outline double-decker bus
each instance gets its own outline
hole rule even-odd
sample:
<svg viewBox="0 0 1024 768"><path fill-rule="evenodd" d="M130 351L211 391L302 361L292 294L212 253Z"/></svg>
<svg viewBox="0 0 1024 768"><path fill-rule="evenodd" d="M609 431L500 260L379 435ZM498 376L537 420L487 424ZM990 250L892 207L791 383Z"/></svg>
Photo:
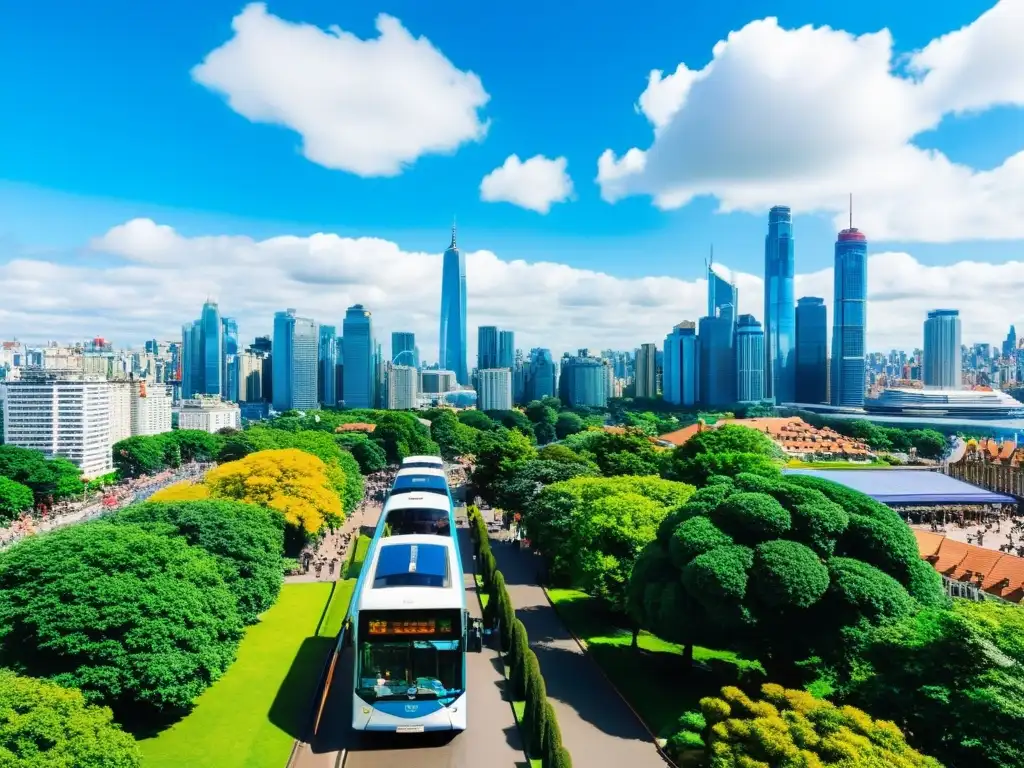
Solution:
<svg viewBox="0 0 1024 768"><path fill-rule="evenodd" d="M457 555L461 557L456 534L455 508L444 469L435 467L427 468L403 466L397 474L386 502L375 533L375 542L380 540L387 530L391 535L420 533L444 535L452 538ZM461 573L461 559L458 562Z"/></svg>
<svg viewBox="0 0 1024 768"><path fill-rule="evenodd" d="M428 731L461 731L467 728L466 666L464 657L471 643L472 633L479 629L467 612L459 556L452 537L433 534L390 535L379 539L364 570L353 602L349 632L354 651L352 728L356 730L401 733L420 733Z"/></svg>
<svg viewBox="0 0 1024 768"><path fill-rule="evenodd" d="M401 469L420 468L429 468L444 469L444 462L442 458L435 456L420 455L407 457L402 462Z"/></svg>

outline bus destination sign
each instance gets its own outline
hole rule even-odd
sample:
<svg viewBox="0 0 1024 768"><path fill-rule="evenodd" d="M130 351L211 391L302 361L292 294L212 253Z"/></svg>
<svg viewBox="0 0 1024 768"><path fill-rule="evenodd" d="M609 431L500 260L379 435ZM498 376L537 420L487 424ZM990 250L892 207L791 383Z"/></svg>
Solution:
<svg viewBox="0 0 1024 768"><path fill-rule="evenodd" d="M437 619L409 620L371 619L368 623L368 634L372 636L417 636L448 635L452 634L452 620L448 618L439 618Z"/></svg>

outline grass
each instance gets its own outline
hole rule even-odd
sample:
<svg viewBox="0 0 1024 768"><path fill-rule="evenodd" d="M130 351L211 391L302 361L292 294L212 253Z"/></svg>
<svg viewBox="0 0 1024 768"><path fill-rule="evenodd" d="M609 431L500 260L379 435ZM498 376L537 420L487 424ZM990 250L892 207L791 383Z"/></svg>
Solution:
<svg viewBox="0 0 1024 768"><path fill-rule="evenodd" d="M687 711L698 709L699 698L717 694L722 684L720 677L698 669L686 670L682 657L682 646L667 642L647 632L641 632L638 639L640 653L631 648L632 636L629 630L617 627L595 599L577 590L552 588L547 591L562 620L571 631L585 643L590 654L652 732L663 738L672 735L679 717ZM757 665L730 652L694 647L694 661L718 660L743 668Z"/></svg>
<svg viewBox="0 0 1024 768"><path fill-rule="evenodd" d="M481 606L482 611L486 610L486 609L490 596L484 589L483 580L481 576L478 574L474 576L477 589L477 593Z"/></svg>
<svg viewBox="0 0 1024 768"><path fill-rule="evenodd" d="M355 579L359 576L371 543L371 537L360 535L357 538L350 552L348 561L346 562L345 571L346 579Z"/></svg>
<svg viewBox="0 0 1024 768"><path fill-rule="evenodd" d="M140 742L146 768L280 768L287 761L297 729L305 717L324 657L321 645L309 642L323 613L331 588L326 581L284 584L278 602L264 614L261 621L247 630L239 649L237 659L224 675L199 698L194 709L189 715L156 736Z"/></svg>
<svg viewBox="0 0 1024 768"><path fill-rule="evenodd" d="M356 578L349 578L342 581L338 581L331 596L324 620L321 625L317 636L335 638L340 633L343 622L347 614L352 595L356 584Z"/></svg>

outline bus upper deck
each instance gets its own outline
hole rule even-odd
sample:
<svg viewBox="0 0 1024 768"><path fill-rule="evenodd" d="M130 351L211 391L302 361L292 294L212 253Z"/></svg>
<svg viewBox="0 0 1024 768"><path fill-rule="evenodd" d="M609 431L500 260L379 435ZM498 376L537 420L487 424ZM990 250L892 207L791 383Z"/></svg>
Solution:
<svg viewBox="0 0 1024 768"><path fill-rule="evenodd" d="M406 457L402 462L401 469L418 468L429 468L444 469L444 462L441 457L433 456L419 455Z"/></svg>

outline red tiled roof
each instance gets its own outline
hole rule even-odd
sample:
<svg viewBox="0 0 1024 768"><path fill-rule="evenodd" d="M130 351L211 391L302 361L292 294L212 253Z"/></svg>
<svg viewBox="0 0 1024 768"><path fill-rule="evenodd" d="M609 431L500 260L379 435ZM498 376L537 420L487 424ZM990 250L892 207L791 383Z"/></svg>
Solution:
<svg viewBox="0 0 1024 768"><path fill-rule="evenodd" d="M938 572L954 580L976 584L984 591L1009 601L1020 603L1024 597L1024 558L949 539L939 534L915 529L914 533L921 557L932 564Z"/></svg>

